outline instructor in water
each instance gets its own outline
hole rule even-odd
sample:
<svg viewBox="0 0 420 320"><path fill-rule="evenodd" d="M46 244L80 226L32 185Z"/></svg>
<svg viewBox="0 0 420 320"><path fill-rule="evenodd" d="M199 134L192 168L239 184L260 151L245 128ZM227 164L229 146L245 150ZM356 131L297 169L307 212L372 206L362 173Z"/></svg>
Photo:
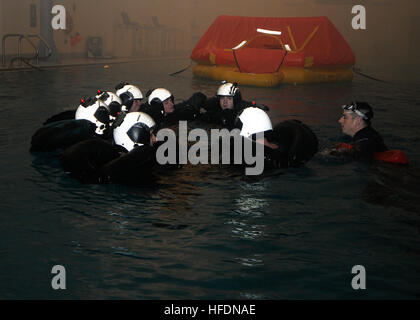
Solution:
<svg viewBox="0 0 420 320"><path fill-rule="evenodd" d="M352 156L357 159L371 161L375 153L387 151L388 150L380 134L372 127L371 122L373 118L373 111L370 105L365 102L352 102L343 106L343 113L338 122L340 123L343 133L352 137L352 144L348 145L342 144L336 149L333 151Z"/></svg>

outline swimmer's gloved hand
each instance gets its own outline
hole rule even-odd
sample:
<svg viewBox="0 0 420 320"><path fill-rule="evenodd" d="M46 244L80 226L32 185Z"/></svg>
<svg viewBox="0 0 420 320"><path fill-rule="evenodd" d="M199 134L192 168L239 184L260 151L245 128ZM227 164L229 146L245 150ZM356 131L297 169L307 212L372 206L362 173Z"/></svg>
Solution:
<svg viewBox="0 0 420 320"><path fill-rule="evenodd" d="M353 152L353 148L351 144L344 143L340 142L341 143L337 143L332 146L326 148L322 151L320 152L321 156L341 156L344 154L352 154Z"/></svg>
<svg viewBox="0 0 420 320"><path fill-rule="evenodd" d="M342 143L338 143L334 145L327 147L319 153L321 157L322 157L328 160L332 160L344 162L352 161L355 159L355 155L352 149L347 147L349 145Z"/></svg>
<svg viewBox="0 0 420 320"><path fill-rule="evenodd" d="M192 106L195 111L200 112L200 109L205 109L205 108L207 101L207 96L201 92L196 92L187 100L187 104L191 106Z"/></svg>
<svg viewBox="0 0 420 320"><path fill-rule="evenodd" d="M221 116L220 120L221 124L225 127L232 127L234 126L237 114L235 110L231 109L225 109L221 112Z"/></svg>

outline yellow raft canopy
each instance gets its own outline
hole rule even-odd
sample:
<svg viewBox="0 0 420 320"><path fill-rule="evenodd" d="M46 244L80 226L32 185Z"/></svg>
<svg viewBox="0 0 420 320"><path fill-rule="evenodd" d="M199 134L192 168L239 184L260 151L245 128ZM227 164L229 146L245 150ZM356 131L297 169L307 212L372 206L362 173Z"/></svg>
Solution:
<svg viewBox="0 0 420 320"><path fill-rule="evenodd" d="M223 15L218 17L202 37L191 54L191 59L197 63L194 67L194 75L217 80L225 80L241 84L268 87L276 86L282 83L290 83L295 84L321 82L349 81L353 79L352 67L355 63L355 56L348 44L327 17L270 18L258 17L240 17Z"/></svg>

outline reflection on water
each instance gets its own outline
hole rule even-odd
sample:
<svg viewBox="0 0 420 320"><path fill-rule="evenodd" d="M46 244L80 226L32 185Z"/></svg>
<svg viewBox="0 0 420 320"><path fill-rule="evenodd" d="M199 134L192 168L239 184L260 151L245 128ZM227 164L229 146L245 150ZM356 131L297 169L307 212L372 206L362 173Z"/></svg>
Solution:
<svg viewBox="0 0 420 320"><path fill-rule="evenodd" d="M261 199L261 196L256 196L251 193L239 193L238 198L234 200L236 209L233 212L233 216L231 220L226 223L232 226L232 232L234 237L251 240L257 240L264 236L264 231L265 225L258 224L258 218L261 218L264 214L265 210L269 205L266 199ZM260 187L258 191L263 193L265 188Z"/></svg>
<svg viewBox="0 0 420 320"><path fill-rule="evenodd" d="M382 165L372 168L372 173L373 179L367 186L362 195L364 200L370 203L377 204L386 207L392 206L416 213L420 212L420 203L418 195L420 188L420 169L418 168L391 166L393 165Z"/></svg>
<svg viewBox="0 0 420 320"><path fill-rule="evenodd" d="M252 258L236 258L241 265L248 267L254 267L263 266L264 264L263 260L262 259L262 255L255 254Z"/></svg>

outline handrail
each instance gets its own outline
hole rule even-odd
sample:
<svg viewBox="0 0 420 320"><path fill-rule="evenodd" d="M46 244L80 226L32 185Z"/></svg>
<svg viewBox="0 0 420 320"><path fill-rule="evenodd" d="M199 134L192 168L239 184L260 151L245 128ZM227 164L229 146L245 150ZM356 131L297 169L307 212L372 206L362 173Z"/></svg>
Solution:
<svg viewBox="0 0 420 320"><path fill-rule="evenodd" d="M10 37L19 37L18 44L18 48L17 57L14 59L20 59L20 66L22 63L21 57L22 45L22 39L26 39L29 43L34 49L35 51L35 55L28 59L36 59L36 62L38 65L39 59L47 59L53 54L53 50L50 47L47 42L42 36L35 34L23 35L25 34L7 34L3 36L2 41L2 62L3 66L6 66L6 39ZM48 51L48 54L44 57L39 57L39 50L35 45L30 39L31 38L36 38L38 39L44 44Z"/></svg>
<svg viewBox="0 0 420 320"><path fill-rule="evenodd" d="M5 55L6 50L5 45L6 43L6 39L9 37L19 37L23 35L21 34L7 34L3 36L2 41L2 63L4 67L6 64L6 53Z"/></svg>
<svg viewBox="0 0 420 320"><path fill-rule="evenodd" d="M34 37L39 39L45 46L47 48L48 52L47 56L43 57L37 57L40 59L48 59L53 54L53 50L50 47L48 43L42 36L35 34L31 34L27 35L28 39L30 37ZM39 54L39 49L38 51L38 56Z"/></svg>
<svg viewBox="0 0 420 320"><path fill-rule="evenodd" d="M22 39L26 39L32 46L35 50L35 54L33 57L29 58L29 60L36 59L37 64L38 64L39 50L29 38L29 37L25 35L21 35L19 38L18 47L18 54L17 58L19 59L21 56L22 48ZM20 58L20 61L19 65L22 65L22 60Z"/></svg>

